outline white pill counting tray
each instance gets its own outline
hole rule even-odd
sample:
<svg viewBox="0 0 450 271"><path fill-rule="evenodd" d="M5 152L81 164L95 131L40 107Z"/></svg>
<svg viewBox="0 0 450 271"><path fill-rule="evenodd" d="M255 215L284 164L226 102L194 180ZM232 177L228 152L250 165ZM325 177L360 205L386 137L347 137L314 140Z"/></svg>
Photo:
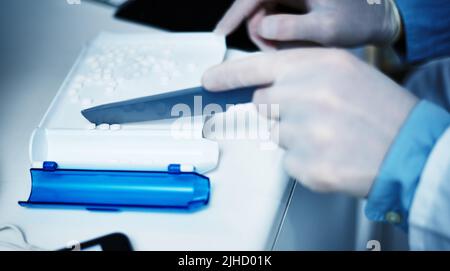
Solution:
<svg viewBox="0 0 450 271"><path fill-rule="evenodd" d="M51 104L40 124L35 130L30 141L30 157L33 170L56 170L105 171L148 172L167 172L174 169L180 173L184 172L205 173L215 168L218 162L219 148L218 143L201 138L203 122L201 117L194 119L193 124L185 128L193 136L182 139L173 136L172 125L175 120L169 120L119 125L104 124L96 126L90 123L79 112L86 108L102 104L177 90L200 85L203 72L208 68L223 61L226 50L224 38L210 33L180 34L125 34L103 33L86 46ZM54 203L65 199L52 199Z"/></svg>

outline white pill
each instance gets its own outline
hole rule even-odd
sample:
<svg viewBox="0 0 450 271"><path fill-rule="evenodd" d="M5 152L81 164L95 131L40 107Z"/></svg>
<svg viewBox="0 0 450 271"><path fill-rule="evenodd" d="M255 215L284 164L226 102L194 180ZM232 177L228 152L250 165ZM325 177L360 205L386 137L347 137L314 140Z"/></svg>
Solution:
<svg viewBox="0 0 450 271"><path fill-rule="evenodd" d="M105 91L108 93L113 93L115 91L115 87L114 87L109 86L105 88Z"/></svg>
<svg viewBox="0 0 450 271"><path fill-rule="evenodd" d="M144 67L145 68L141 68L140 72L143 74L148 74L150 70L149 69Z"/></svg>
<svg viewBox="0 0 450 271"><path fill-rule="evenodd" d="M160 80L161 82L161 84L165 85L169 84L170 80L170 77L166 75L162 76Z"/></svg>
<svg viewBox="0 0 450 271"><path fill-rule="evenodd" d="M81 89L83 86L83 84L79 83L74 83L72 86L73 89Z"/></svg>
<svg viewBox="0 0 450 271"><path fill-rule="evenodd" d="M110 75L109 77L104 75L102 78L103 82L108 85L113 82L114 82L114 80Z"/></svg>
<svg viewBox="0 0 450 271"><path fill-rule="evenodd" d="M110 127L110 129L116 131L121 129L121 125L119 124L112 124Z"/></svg>
<svg viewBox="0 0 450 271"><path fill-rule="evenodd" d="M79 101L79 96L77 95L73 95L75 96L71 96L70 101L73 103L78 103Z"/></svg>
<svg viewBox="0 0 450 271"><path fill-rule="evenodd" d="M192 63L188 64L187 67L188 71L192 72L196 70L197 68L196 64Z"/></svg>
<svg viewBox="0 0 450 271"><path fill-rule="evenodd" d="M86 62L87 62L87 63L92 65L93 63L97 63L97 61L95 57L89 57Z"/></svg>
<svg viewBox="0 0 450 271"><path fill-rule="evenodd" d="M162 68L159 64L155 64L153 67L153 71L156 73L158 73L162 72Z"/></svg>
<svg viewBox="0 0 450 271"><path fill-rule="evenodd" d="M86 77L82 75L77 75L74 79L75 82L82 83L86 80Z"/></svg>
<svg viewBox="0 0 450 271"><path fill-rule="evenodd" d="M87 77L84 82L85 86L86 85L92 84L93 80L91 77Z"/></svg>
<svg viewBox="0 0 450 271"><path fill-rule="evenodd" d="M101 124L97 126L97 129L102 130L108 130L110 129L110 125L105 123L103 124Z"/></svg>
<svg viewBox="0 0 450 271"><path fill-rule="evenodd" d="M76 89L72 88L71 90L70 88L68 92L70 96L74 96L78 95L78 89Z"/></svg>
<svg viewBox="0 0 450 271"><path fill-rule="evenodd" d="M164 69L168 70L169 69L174 69L175 67L175 63L172 61L168 60L164 60L161 62L161 66L162 65Z"/></svg>
<svg viewBox="0 0 450 271"><path fill-rule="evenodd" d="M92 104L93 102L93 100L89 98L84 98L81 102L82 105L84 106L88 106Z"/></svg>
<svg viewBox="0 0 450 271"><path fill-rule="evenodd" d="M131 73L124 73L123 75L125 80L129 80L133 79L133 77Z"/></svg>
<svg viewBox="0 0 450 271"><path fill-rule="evenodd" d="M153 56L149 56L145 58L145 62L149 64L151 64L155 62L155 58Z"/></svg>
<svg viewBox="0 0 450 271"><path fill-rule="evenodd" d="M96 124L92 123L88 123L90 124L86 125L86 129L88 130L92 130L96 129Z"/></svg>
<svg viewBox="0 0 450 271"><path fill-rule="evenodd" d="M172 76L175 77L180 77L182 75L180 71L179 70L175 70L172 72Z"/></svg>
<svg viewBox="0 0 450 271"><path fill-rule="evenodd" d="M94 69L95 69L99 67L99 63L95 61L95 62L90 63L90 67Z"/></svg>

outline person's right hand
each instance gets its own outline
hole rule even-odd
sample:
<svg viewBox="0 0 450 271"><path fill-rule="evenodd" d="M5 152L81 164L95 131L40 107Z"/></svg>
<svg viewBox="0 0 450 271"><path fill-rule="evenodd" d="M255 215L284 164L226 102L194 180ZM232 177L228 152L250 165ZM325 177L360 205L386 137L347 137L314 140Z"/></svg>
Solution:
<svg viewBox="0 0 450 271"><path fill-rule="evenodd" d="M251 39L262 49L271 49L290 46L292 42L311 42L330 47L354 47L369 44L386 45L395 41L399 35L401 27L401 19L395 4L393 0L236 0L218 24L215 31L217 33L227 35L234 31L244 20L248 19L248 29ZM280 4L306 12L302 14L274 14L273 6Z"/></svg>
<svg viewBox="0 0 450 271"><path fill-rule="evenodd" d="M389 149L411 111L418 101L413 95L372 67L366 64L344 50L317 48L307 48L258 54L245 58L225 62L208 70L203 77L203 86L210 91L224 91L241 87L262 86L254 95L253 102L258 105L278 105L279 111L267 114L260 110L260 113L274 120L275 124L271 131L272 137L280 146L286 150L284 166L288 174L314 190L324 192L344 192L361 197L367 196Z"/></svg>

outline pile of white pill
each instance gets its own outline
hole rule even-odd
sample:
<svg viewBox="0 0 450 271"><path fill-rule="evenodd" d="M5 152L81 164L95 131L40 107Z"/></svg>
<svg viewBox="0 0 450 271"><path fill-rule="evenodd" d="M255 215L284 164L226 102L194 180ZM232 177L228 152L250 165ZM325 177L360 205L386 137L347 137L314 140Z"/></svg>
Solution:
<svg viewBox="0 0 450 271"><path fill-rule="evenodd" d="M89 130L93 130L110 131L117 131L122 129L122 128L120 124L107 124L105 123L98 125L91 123L90 123L86 125L86 129Z"/></svg>
<svg viewBox="0 0 450 271"><path fill-rule="evenodd" d="M83 75L77 75L69 85L68 96L71 102L85 108L92 106L96 101L91 97L97 97L84 90L88 87L94 87L103 91L102 95L110 96L116 94L120 85L126 81L134 80L151 75L157 76L160 86L168 86L174 78L178 78L187 73L191 73L197 71L198 67L197 63L186 63L182 65L173 60L173 50L169 48L162 50L158 50L147 44L119 45L107 45L101 46L95 49L95 53L91 53L90 56L83 60L81 64L84 69Z"/></svg>

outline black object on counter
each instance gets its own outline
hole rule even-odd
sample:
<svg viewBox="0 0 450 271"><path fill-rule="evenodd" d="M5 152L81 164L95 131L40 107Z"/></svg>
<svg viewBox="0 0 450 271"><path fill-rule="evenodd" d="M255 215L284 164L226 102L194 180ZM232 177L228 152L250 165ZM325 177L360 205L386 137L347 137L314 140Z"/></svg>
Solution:
<svg viewBox="0 0 450 271"><path fill-rule="evenodd" d="M169 31L182 32L209 32L213 30L215 26L233 2L233 0L190 0L186 1L174 0L130 0L121 6L116 13L116 17L122 19L161 28ZM227 37L227 44L229 47L236 48L248 51L255 51L257 48L251 41L248 36L245 24L242 24L237 31Z"/></svg>

